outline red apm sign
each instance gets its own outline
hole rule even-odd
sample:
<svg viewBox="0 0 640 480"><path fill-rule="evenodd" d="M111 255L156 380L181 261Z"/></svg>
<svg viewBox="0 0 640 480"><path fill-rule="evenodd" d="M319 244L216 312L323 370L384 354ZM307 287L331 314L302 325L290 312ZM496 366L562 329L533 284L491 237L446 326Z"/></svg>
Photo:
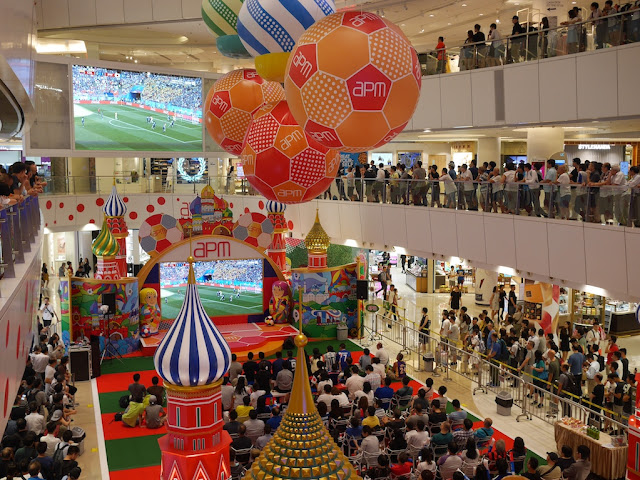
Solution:
<svg viewBox="0 0 640 480"><path fill-rule="evenodd" d="M209 241L198 241L194 243L193 256L197 259L204 259L227 258L231 258L231 245L229 241L223 240L214 241L213 239Z"/></svg>

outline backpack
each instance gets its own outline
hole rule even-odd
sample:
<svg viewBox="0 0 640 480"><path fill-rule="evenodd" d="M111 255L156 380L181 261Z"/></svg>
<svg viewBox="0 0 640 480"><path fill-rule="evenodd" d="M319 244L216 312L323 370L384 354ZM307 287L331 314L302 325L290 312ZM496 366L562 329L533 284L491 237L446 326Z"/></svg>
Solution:
<svg viewBox="0 0 640 480"><path fill-rule="evenodd" d="M126 409L129 405L130 400L129 399L129 395L122 395L119 400L119 404L120 408Z"/></svg>
<svg viewBox="0 0 640 480"><path fill-rule="evenodd" d="M26 393L26 397L27 403L28 404L32 402L36 401L36 395L38 392L38 390L36 389L31 389Z"/></svg>
<svg viewBox="0 0 640 480"><path fill-rule="evenodd" d="M52 476L53 480L61 480L63 476L63 471L62 473L64 458L64 448L68 444L64 444L61 448L62 442L56 445L56 448L54 452L53 459Z"/></svg>
<svg viewBox="0 0 640 480"><path fill-rule="evenodd" d="M118 422L121 421L122 421L123 413L121 412L116 412L114 416L114 421Z"/></svg>

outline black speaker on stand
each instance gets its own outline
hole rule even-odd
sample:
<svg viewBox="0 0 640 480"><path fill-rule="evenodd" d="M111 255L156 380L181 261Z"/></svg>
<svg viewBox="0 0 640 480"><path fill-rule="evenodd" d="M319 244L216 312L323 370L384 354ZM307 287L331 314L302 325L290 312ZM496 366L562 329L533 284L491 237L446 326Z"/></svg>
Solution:
<svg viewBox="0 0 640 480"><path fill-rule="evenodd" d="M357 280L357 288L356 292L358 301L359 300L367 300L368 298L368 282L365 280Z"/></svg>
<svg viewBox="0 0 640 480"><path fill-rule="evenodd" d="M96 335L91 335L90 337L91 359L92 367L92 371L91 378L98 378L101 374L101 364L100 341L100 336Z"/></svg>

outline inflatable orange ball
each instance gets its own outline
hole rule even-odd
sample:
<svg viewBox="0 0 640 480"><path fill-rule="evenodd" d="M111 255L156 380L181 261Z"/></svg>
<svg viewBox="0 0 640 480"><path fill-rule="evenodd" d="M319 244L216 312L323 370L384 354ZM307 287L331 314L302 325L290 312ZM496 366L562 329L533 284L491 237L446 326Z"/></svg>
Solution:
<svg viewBox="0 0 640 480"><path fill-rule="evenodd" d="M379 147L390 141L402 131L413 115L419 99L421 83L421 68L415 51L408 39L397 26L371 12L340 12L328 16L313 24L299 39L289 59L285 76L285 93L293 116L309 135L324 146L347 152L361 152Z"/></svg>
<svg viewBox="0 0 640 480"><path fill-rule="evenodd" d="M248 182L267 199L286 204L302 203L313 199L325 191L335 179L340 163L340 151L330 149L316 142L298 125L290 111L286 101L281 101L276 104L266 105L256 113L247 133L246 142L241 156L244 172Z"/></svg>
<svg viewBox="0 0 640 480"><path fill-rule="evenodd" d="M208 93L204 105L204 117L207 130L210 136L227 152L238 156L242 152L244 138L252 118L253 113L266 103L277 102L284 99L284 91L280 84L262 79L254 69L242 69L229 72L215 82Z"/></svg>

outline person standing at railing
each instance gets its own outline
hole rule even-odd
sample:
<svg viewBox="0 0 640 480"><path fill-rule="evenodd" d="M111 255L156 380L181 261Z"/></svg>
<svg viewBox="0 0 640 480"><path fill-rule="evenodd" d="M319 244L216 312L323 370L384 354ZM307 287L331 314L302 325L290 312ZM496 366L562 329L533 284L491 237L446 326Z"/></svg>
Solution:
<svg viewBox="0 0 640 480"><path fill-rule="evenodd" d="M433 208L435 204L439 208L441 208L440 196L440 192L439 175L436 165L432 165L429 170L429 180L431 184L431 201L430 206Z"/></svg>
<svg viewBox="0 0 640 480"><path fill-rule="evenodd" d="M400 203L409 205L409 186L411 179L411 177L404 164L400 164L399 167L400 171L399 173L401 182L399 192L401 198Z"/></svg>
<svg viewBox="0 0 640 480"><path fill-rule="evenodd" d="M469 210L477 210L477 206L474 201L473 195L474 191L473 177L471 171L468 169L466 164L461 164L461 172L456 182L462 183L463 196L461 198L461 202L460 208L464 209L465 208Z"/></svg>
<svg viewBox="0 0 640 480"><path fill-rule="evenodd" d="M444 184L445 192L445 199L444 208L456 209L456 195L457 189L453 179L450 175L446 168L442 168L442 174L440 177L440 181Z"/></svg>
<svg viewBox="0 0 640 480"><path fill-rule="evenodd" d="M587 20L592 22L595 27L595 39L596 49L604 48L604 44L606 39L606 25L603 20L599 20L603 15L602 11L600 10L598 2L592 2L590 6L591 12Z"/></svg>
<svg viewBox="0 0 640 480"><path fill-rule="evenodd" d="M609 162L606 162L601 165L602 173L598 182L590 181L591 185L600 187L599 192L598 212L597 216L596 223L600 223L601 219L599 215L604 214L604 220L606 224L613 219L613 194L611 186L612 177L611 166Z"/></svg>
<svg viewBox="0 0 640 480"><path fill-rule="evenodd" d="M488 59L487 57L488 66L497 66L501 65L504 61L504 43L502 39L502 36L498 30L495 22L490 25L490 30L487 39L491 42L489 50Z"/></svg>
<svg viewBox="0 0 640 480"><path fill-rule="evenodd" d="M412 184L413 200L414 205L427 205L427 199L426 195L428 190L426 182L426 171L422 166L422 162L418 160L414 166L413 171L413 180Z"/></svg>
<svg viewBox="0 0 640 480"><path fill-rule="evenodd" d="M512 22L513 26L512 31L510 38L511 45L510 50L511 61L507 63L519 63L522 48L525 37L524 35L526 31L519 22L519 18L516 14L512 18Z"/></svg>
<svg viewBox="0 0 640 480"><path fill-rule="evenodd" d="M608 43L612 46L616 46L620 45L620 31L621 33L620 24L620 18L616 15L618 12L617 8L614 5L612 0L608 0L605 2L605 6L602 12L603 16L610 17L606 19L607 25L607 31Z"/></svg>
<svg viewBox="0 0 640 480"><path fill-rule="evenodd" d="M476 57L475 68L484 68L486 65L486 56L487 48L485 43L485 34L481 31L481 27L479 24L475 24L474 27L473 41L476 45Z"/></svg>
<svg viewBox="0 0 640 480"><path fill-rule="evenodd" d="M627 222L627 217L629 206L630 197L625 187L627 183L625 176L620 170L620 166L617 164L611 167L611 185L613 204L613 211L615 215L615 219L620 226L626 226Z"/></svg>
<svg viewBox="0 0 640 480"><path fill-rule="evenodd" d="M446 73L446 49L444 39L441 35L438 39L438 42L436 46L437 57L437 61L436 74L442 74Z"/></svg>
<svg viewBox="0 0 640 480"><path fill-rule="evenodd" d="M539 26L540 30L538 34L538 46L539 50L540 58L548 58L548 43L549 45L548 36L550 27L549 22L547 17L543 17L541 21Z"/></svg>
<svg viewBox="0 0 640 480"><path fill-rule="evenodd" d="M640 167L636 166L632 166L629 170L629 178L627 183L627 187L630 194L629 209L629 225L637 227L640 227Z"/></svg>
<svg viewBox="0 0 640 480"><path fill-rule="evenodd" d="M461 48L460 55L460 64L459 66L461 71L468 70L472 69L473 61L473 31L468 29L467 33L467 37L464 42L464 46Z"/></svg>
<svg viewBox="0 0 640 480"><path fill-rule="evenodd" d="M544 205L547 210L546 214L543 211L543 216L553 218L554 214L554 205L556 201L553 197L554 193L550 184L554 183L557 179L557 173L555 161L556 160L550 159L546 161L546 167L544 179L541 183L546 184L542 187L545 193Z"/></svg>
<svg viewBox="0 0 640 480"><path fill-rule="evenodd" d="M540 190L538 174L532 167L530 163L526 163L523 165L524 173L524 181L529 191L529 195L533 206L533 214L536 216L541 216L543 212L540 207Z"/></svg>

